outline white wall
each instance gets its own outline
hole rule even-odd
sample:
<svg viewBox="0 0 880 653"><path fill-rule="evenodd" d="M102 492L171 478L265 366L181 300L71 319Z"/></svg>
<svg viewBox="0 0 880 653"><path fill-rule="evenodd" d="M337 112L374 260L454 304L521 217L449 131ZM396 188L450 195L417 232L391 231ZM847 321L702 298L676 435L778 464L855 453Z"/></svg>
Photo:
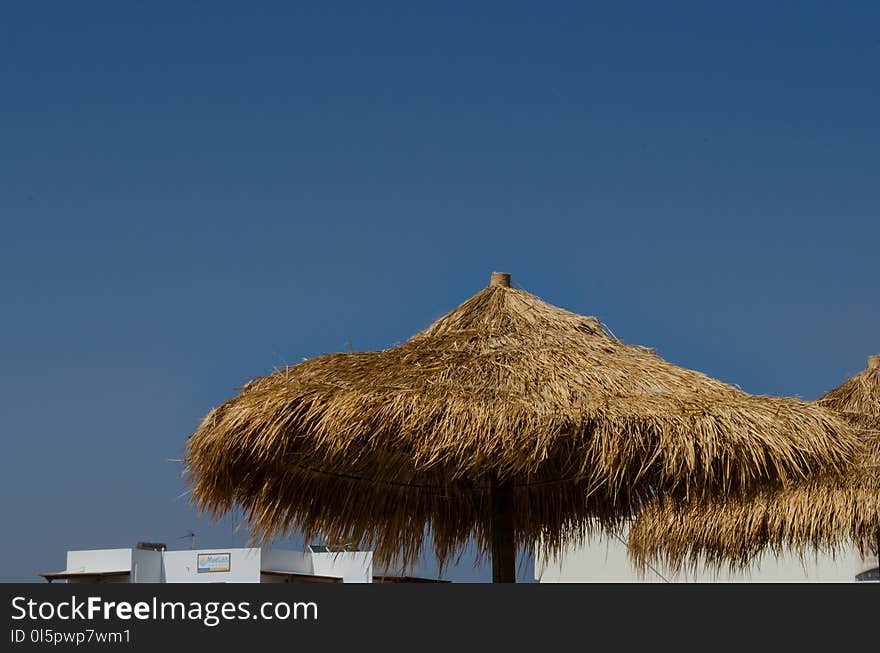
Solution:
<svg viewBox="0 0 880 653"><path fill-rule="evenodd" d="M66 571L79 573L84 572L99 572L131 570L132 560L132 548L122 549L104 549L71 551L67 551Z"/></svg>
<svg viewBox="0 0 880 653"><path fill-rule="evenodd" d="M313 566L313 573L317 575L342 577L344 583L372 583L372 552L356 551L358 552L345 552L311 553Z"/></svg>
<svg viewBox="0 0 880 653"><path fill-rule="evenodd" d="M540 582L613 582L617 583L640 582L854 582L857 571L861 566L858 555L855 551L841 550L834 556L827 554L809 558L803 564L797 554L792 553L777 559L771 554L766 555L746 571L741 573L711 571L706 569L678 574L671 574L661 566L647 572L644 576L640 575L629 558L626 545L626 532L621 540L612 536L598 535L579 545L572 545L555 560L543 561L540 551L536 552L535 578Z"/></svg>
<svg viewBox="0 0 880 653"><path fill-rule="evenodd" d="M224 549L202 549L178 551L165 551L163 555L163 581L169 583L214 583L218 582L239 583L256 583L260 582L261 552L259 548L228 548ZM197 568L197 556L200 553L214 554L219 553L230 553L230 572L206 572L198 573Z"/></svg>
<svg viewBox="0 0 880 653"><path fill-rule="evenodd" d="M261 583L261 570L308 574L341 578L343 583L372 583L372 551L317 553L279 549L242 548L204 549L162 552L136 549L111 549L67 552L67 572L84 572L131 571L131 576L108 576L104 582L129 582L210 583L214 582ZM198 572L197 562L199 553L230 553L230 572ZM266 576L263 582L284 581Z"/></svg>
<svg viewBox="0 0 880 653"><path fill-rule="evenodd" d="M283 571L341 578L343 583L372 583L372 552L339 552L317 553L265 548L263 552L262 569L268 571ZM263 582L270 582L267 578Z"/></svg>
<svg viewBox="0 0 880 653"><path fill-rule="evenodd" d="M66 571L74 573L104 572L115 571L130 571L132 566L132 549L104 549L95 550L67 551ZM130 583L130 575L112 575L102 577L100 583ZM94 577L65 579L67 583L96 583Z"/></svg>
<svg viewBox="0 0 880 653"><path fill-rule="evenodd" d="M303 574L313 574L313 567L312 554L307 552L268 548L262 548L262 558L261 569L265 571L279 571Z"/></svg>
<svg viewBox="0 0 880 653"><path fill-rule="evenodd" d="M162 551L148 550L134 548L132 552L131 583L157 583L162 581Z"/></svg>

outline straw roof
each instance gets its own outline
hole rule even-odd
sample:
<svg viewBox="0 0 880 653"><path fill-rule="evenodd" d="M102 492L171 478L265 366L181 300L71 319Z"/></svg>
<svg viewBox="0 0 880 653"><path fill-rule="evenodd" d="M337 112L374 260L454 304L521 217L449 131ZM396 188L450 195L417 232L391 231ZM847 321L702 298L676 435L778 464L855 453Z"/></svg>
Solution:
<svg viewBox="0 0 880 653"><path fill-rule="evenodd" d="M649 349L625 344L606 333L598 320L557 308L509 285L509 275L494 274L493 283L401 345L380 351L327 354L248 382L238 395L212 410L188 440L184 462L195 506L217 517L240 504L256 538L269 538L298 530L307 536L372 546L378 561L407 566L416 560L430 531L436 555L445 562L473 536L483 552L491 551L491 479L513 486L516 544L528 546L539 539L552 551L565 537L583 531L589 517L611 525L658 491L698 494L804 477L813 471L844 466L856 449L855 437L845 423L827 410L792 399L748 395L732 386L666 362Z"/></svg>
<svg viewBox="0 0 880 653"><path fill-rule="evenodd" d="M700 566L744 568L767 550L778 554L792 549L803 555L810 551L831 550L848 542L856 544L863 552L876 547L880 536L880 356L872 356L866 369L814 403L837 411L859 431L862 444L861 452L855 464L843 476L825 475L778 492L763 491L749 502L723 500L679 502L659 498L638 515L630 532L629 549L632 557L641 567L655 561L675 570Z"/></svg>

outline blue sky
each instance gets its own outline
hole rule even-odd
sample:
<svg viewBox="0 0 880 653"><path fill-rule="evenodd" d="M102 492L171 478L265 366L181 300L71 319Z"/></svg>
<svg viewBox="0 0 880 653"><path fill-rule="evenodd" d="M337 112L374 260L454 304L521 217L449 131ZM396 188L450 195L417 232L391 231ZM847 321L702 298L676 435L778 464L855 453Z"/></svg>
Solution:
<svg viewBox="0 0 880 653"><path fill-rule="evenodd" d="M130 545L140 538L187 545L176 538L194 529L198 544L230 544L229 520L215 526L188 507L178 464L186 438L206 412L254 376L323 352L390 347L484 287L492 270L510 271L515 284L567 309L600 317L623 341L656 347L661 356L756 392L816 397L864 367L866 355L880 352L880 306L877 301L878 209L880 9L876 3L491 3L6 2L0 5L0 293L2 297L0 403L0 580L34 580L38 572L63 568L65 549ZM490 572L467 552L450 578L488 581Z"/></svg>

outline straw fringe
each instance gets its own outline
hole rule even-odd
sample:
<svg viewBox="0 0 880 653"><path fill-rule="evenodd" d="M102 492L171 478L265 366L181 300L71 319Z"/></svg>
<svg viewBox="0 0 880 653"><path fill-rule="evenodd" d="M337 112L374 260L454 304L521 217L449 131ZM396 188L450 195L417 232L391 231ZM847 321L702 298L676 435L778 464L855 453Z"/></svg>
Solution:
<svg viewBox="0 0 880 653"><path fill-rule="evenodd" d="M763 491L749 502L724 499L683 503L668 499L657 499L638 515L630 531L629 554L640 568L655 562L675 571L700 567L743 569L768 550L778 555L792 550L804 556L836 548L848 542L853 543L863 552L876 548L880 534L880 369L873 365L815 402L844 416L860 434L861 452L856 462L843 476L828 474L777 492Z"/></svg>

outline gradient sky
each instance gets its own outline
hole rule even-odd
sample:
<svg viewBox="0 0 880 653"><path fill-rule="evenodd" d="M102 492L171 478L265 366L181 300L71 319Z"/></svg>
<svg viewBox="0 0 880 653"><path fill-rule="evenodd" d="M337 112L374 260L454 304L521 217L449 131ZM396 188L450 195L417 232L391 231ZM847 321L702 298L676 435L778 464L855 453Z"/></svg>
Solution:
<svg viewBox="0 0 880 653"><path fill-rule="evenodd" d="M880 304L877 300L880 130L880 4L864 3L602 3L256 3L127 1L0 3L0 361L0 532L0 580L37 580L37 572L63 569L66 549L129 546L141 538L186 547L185 532L195 530L198 545L230 546L230 520L214 525L188 507L178 464L186 438L206 412L254 375L328 351L383 348L400 342L486 285L491 270L511 271L514 284L566 309L599 317L625 342L655 347L664 358L754 391L815 398L865 367L865 356L880 351ZM491 570L467 552L449 578L488 581ZM533 576L526 559L519 576Z"/></svg>

